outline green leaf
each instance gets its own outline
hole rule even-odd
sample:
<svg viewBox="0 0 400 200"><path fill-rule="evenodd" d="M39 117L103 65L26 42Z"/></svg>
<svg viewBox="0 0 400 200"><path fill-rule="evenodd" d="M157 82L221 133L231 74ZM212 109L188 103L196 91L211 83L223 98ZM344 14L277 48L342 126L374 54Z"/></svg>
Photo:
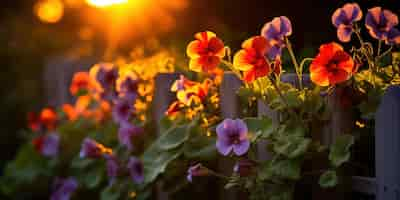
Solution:
<svg viewBox="0 0 400 200"><path fill-rule="evenodd" d="M145 184L151 183L153 181L157 178L157 176L164 172L169 163L180 156L182 154L182 150L180 149L176 149L168 151L159 148L159 143L155 142L144 152L143 157L144 170L145 178Z"/></svg>
<svg viewBox="0 0 400 200"><path fill-rule="evenodd" d="M192 126L184 125L180 125L182 126L174 127L170 128L167 132L163 133L158 140L159 145L160 149L164 150L168 150L173 149L177 147L186 141L189 137L190 130L188 128Z"/></svg>
<svg viewBox="0 0 400 200"><path fill-rule="evenodd" d="M335 142L330 148L329 160L330 160L332 165L336 167L342 166L341 165L345 162L347 162L350 158L350 149L351 147L354 143L354 138L352 135L344 134L346 135L341 135L337 138Z"/></svg>
<svg viewBox="0 0 400 200"><path fill-rule="evenodd" d="M311 143L311 139L302 137L299 137L295 135L291 135L287 136L279 137L277 141L273 144L274 151L279 154L283 155L289 158L295 158L303 155L307 152L308 148Z"/></svg>
<svg viewBox="0 0 400 200"><path fill-rule="evenodd" d="M97 188L95 187L99 186L103 179L105 174L105 170L101 167L97 167L97 168L84 172L86 173L81 173L81 174L78 178L87 188L92 189Z"/></svg>
<svg viewBox="0 0 400 200"><path fill-rule="evenodd" d="M334 187L336 186L338 182L338 178L336 172L331 170L330 170L328 171L327 171L320 176L319 183L321 187L325 188L329 188Z"/></svg>
<svg viewBox="0 0 400 200"><path fill-rule="evenodd" d="M261 117L263 118L245 118L243 119L247 126L250 133L251 135L252 133L254 137L251 139L254 141L259 137L267 138L268 137L275 131L275 128L273 127L273 123L271 119L266 117Z"/></svg>
<svg viewBox="0 0 400 200"><path fill-rule="evenodd" d="M214 158L217 154L216 153L216 148L215 143L216 145L216 139L213 137L208 137L204 135L199 135L197 136L189 139L184 145L184 154L186 158L193 159L195 158L200 159L210 159Z"/></svg>
<svg viewBox="0 0 400 200"><path fill-rule="evenodd" d="M301 164L300 160L296 159L291 159L289 160L276 160L268 161L261 169L259 175L258 174L260 180L265 180L269 179L273 177L278 177L286 179L294 180L298 180L300 177L301 168Z"/></svg>
<svg viewBox="0 0 400 200"><path fill-rule="evenodd" d="M108 187L107 187L101 192L100 197L101 200L118 200L120 198L121 194L120 187L119 189L118 185L113 185Z"/></svg>

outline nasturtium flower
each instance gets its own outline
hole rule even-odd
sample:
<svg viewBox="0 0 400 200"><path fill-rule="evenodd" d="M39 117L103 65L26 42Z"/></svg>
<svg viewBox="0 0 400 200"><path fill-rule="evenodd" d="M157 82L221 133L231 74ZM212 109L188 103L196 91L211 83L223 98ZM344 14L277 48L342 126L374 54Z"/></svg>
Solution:
<svg viewBox="0 0 400 200"><path fill-rule="evenodd" d="M209 174L209 170L200 163L190 167L189 168L187 172L188 173L187 178L187 179L189 182L193 182L193 177L204 176L208 175Z"/></svg>
<svg viewBox="0 0 400 200"><path fill-rule="evenodd" d="M369 31L370 34L373 38L386 41L387 44L391 44L399 41L400 39L400 33L394 26L398 25L399 21L397 15L392 12L388 10L383 9L380 7L375 7L368 10L365 21L366 26Z"/></svg>
<svg viewBox="0 0 400 200"><path fill-rule="evenodd" d="M254 171L255 165L256 167L256 162L248 159L242 159L238 161L237 161L235 165L234 166L233 171L243 177L251 175Z"/></svg>
<svg viewBox="0 0 400 200"><path fill-rule="evenodd" d="M343 47L336 43L332 42L333 43L324 44L319 48L319 53L313 61L310 66L310 72L311 80L316 84L320 86L325 86L334 85L345 81L349 79L352 75L355 65L355 64L352 58L348 53L343 50Z"/></svg>
<svg viewBox="0 0 400 200"><path fill-rule="evenodd" d="M290 20L285 16L279 16L281 17L276 17L271 21L265 24L261 32L261 35L265 37L272 45L277 44L282 46L284 42L284 38L290 36L292 33L292 26Z"/></svg>
<svg viewBox="0 0 400 200"><path fill-rule="evenodd" d="M53 184L53 191L51 195L50 200L68 200L70 199L72 195L78 187L78 182L75 178L71 177L69 178L64 179L60 178L56 178L55 182Z"/></svg>
<svg viewBox="0 0 400 200"><path fill-rule="evenodd" d="M233 151L237 156L241 156L245 154L248 150L250 146L250 142L248 138L248 129L246 124L240 119L233 120L231 119L226 119L217 126L216 130L218 138L216 145L218 151L223 155L227 156Z"/></svg>
<svg viewBox="0 0 400 200"><path fill-rule="evenodd" d="M143 133L143 129L132 124L128 122L124 122L126 123L122 123L118 132L118 137L120 144L124 145L125 146L130 150L134 149L133 148L132 139L132 137L142 134L140 133Z"/></svg>
<svg viewBox="0 0 400 200"><path fill-rule="evenodd" d="M168 117L174 117L178 112L179 114L179 110L180 112L184 106L184 104L179 101L176 101L174 102L170 105L165 113Z"/></svg>
<svg viewBox="0 0 400 200"><path fill-rule="evenodd" d="M49 130L54 130L56 125L57 119L57 115L55 111L51 108L45 108L41 111L40 116L40 122Z"/></svg>
<svg viewBox="0 0 400 200"><path fill-rule="evenodd" d="M196 72L204 72L208 73L213 71L217 68L225 54L225 50L223 41L217 37L215 33L208 31L195 34L195 40L189 43L187 47L187 54L190 59L189 68Z"/></svg>
<svg viewBox="0 0 400 200"><path fill-rule="evenodd" d="M132 102L125 98L120 98L115 101L115 104L113 108L112 114L113 118L116 123L123 123L128 121L134 109Z"/></svg>
<svg viewBox="0 0 400 200"><path fill-rule="evenodd" d="M351 38L351 36L353 32L353 23L362 19L362 12L358 4L356 3L347 3L342 7L337 9L332 16L332 21L333 25L337 28L337 35L339 40L343 42L349 42Z"/></svg>
<svg viewBox="0 0 400 200"><path fill-rule="evenodd" d="M270 64L268 62L265 56L267 49L269 44L265 38L260 36L255 36L245 41L242 45L243 49L236 53L234 57L233 63L234 67L244 73L243 80L246 82L252 82L258 78L266 76L270 74L271 70Z"/></svg>
<svg viewBox="0 0 400 200"><path fill-rule="evenodd" d="M60 136L56 133L51 133L49 134L40 136L34 139L33 139L32 143L37 152L38 152L42 155L48 157L53 157L57 155L59 151L60 141Z"/></svg>
<svg viewBox="0 0 400 200"><path fill-rule="evenodd" d="M28 126L32 131L36 132L40 130L42 125L40 119L40 118L37 114L33 112L29 112L27 115Z"/></svg>
<svg viewBox="0 0 400 200"><path fill-rule="evenodd" d="M80 157L83 158L100 158L105 155L113 153L112 152L112 150L107 148L103 145L90 138L85 138L82 143L80 153Z"/></svg>
<svg viewBox="0 0 400 200"><path fill-rule="evenodd" d="M80 93L86 93L93 89L93 82L88 72L78 72L74 74L70 87L70 93L73 95L77 95Z"/></svg>
<svg viewBox="0 0 400 200"><path fill-rule="evenodd" d="M144 167L142 162L137 158L132 156L131 158L130 156L127 166L127 168L132 179L135 183L139 184L143 182L144 180Z"/></svg>
<svg viewBox="0 0 400 200"><path fill-rule="evenodd" d="M117 81L117 92L119 93L119 97L121 98L125 98L129 100L133 103L136 99L138 95L138 88L139 80L132 75L126 75L122 77L120 77Z"/></svg>
<svg viewBox="0 0 400 200"><path fill-rule="evenodd" d="M203 101L208 94L209 87L213 84L213 81L209 79L204 80L202 83L191 81L187 79L183 76L181 76L180 79L176 80L173 84L171 88L171 92L176 92L176 96L179 101L185 105L190 105L193 101L198 102L199 102Z"/></svg>

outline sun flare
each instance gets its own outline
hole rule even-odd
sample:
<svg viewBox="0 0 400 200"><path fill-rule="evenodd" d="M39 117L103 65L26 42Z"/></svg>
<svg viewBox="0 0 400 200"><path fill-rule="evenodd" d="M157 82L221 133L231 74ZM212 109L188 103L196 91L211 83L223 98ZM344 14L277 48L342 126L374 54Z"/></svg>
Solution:
<svg viewBox="0 0 400 200"><path fill-rule="evenodd" d="M127 0L86 0L87 3L92 6L99 7L104 7L116 5L121 4L127 3L129 1Z"/></svg>

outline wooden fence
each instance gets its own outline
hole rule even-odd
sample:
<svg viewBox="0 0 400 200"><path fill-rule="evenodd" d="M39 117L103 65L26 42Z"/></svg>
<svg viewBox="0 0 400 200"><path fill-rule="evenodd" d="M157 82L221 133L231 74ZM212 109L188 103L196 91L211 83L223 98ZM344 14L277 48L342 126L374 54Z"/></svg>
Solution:
<svg viewBox="0 0 400 200"><path fill-rule="evenodd" d="M375 158L376 177L351 177L351 182L352 190L359 193L375 196L375 200L400 200L400 87L394 86L389 88L383 99L376 116L375 137ZM240 109L237 91L242 84L240 80L232 73L225 73L223 81L220 87L221 99L221 115L226 118L235 118L239 117ZM178 74L159 74L156 80L156 87L154 104L155 108L154 117L158 121L168 106L175 99L174 94L170 93L169 89L172 83L178 78ZM68 100L68 85L66 80L71 80L73 72L78 71L78 69L70 70L66 73L62 75L53 76L52 69L53 65L49 65L45 78L49 80L46 81L47 91L49 99L58 98L52 104L59 104ZM322 142L327 145L331 144L335 137L343 131L348 125L350 115L347 110L339 109L334 109L333 117L324 134ZM267 107L264 102L258 102L258 116L267 115L273 119L276 125L278 122L279 115ZM219 199L227 199L231 200L242 199L237 193L237 191L232 192L222 191ZM269 159L268 153L264 149L265 143L259 145L259 151L260 159ZM161 190L161 182L157 190L159 200L167 200L169 195ZM328 105L335 108L338 102L338 96L332 95L328 100ZM221 168L228 169L232 169L233 164L226 160L222 159L219 164ZM283 76L282 80L288 82L293 82L293 75ZM322 197L312 197L316 200L320 200ZM329 197L324 197L325 200L330 199ZM91 66L87 63L86 66Z"/></svg>

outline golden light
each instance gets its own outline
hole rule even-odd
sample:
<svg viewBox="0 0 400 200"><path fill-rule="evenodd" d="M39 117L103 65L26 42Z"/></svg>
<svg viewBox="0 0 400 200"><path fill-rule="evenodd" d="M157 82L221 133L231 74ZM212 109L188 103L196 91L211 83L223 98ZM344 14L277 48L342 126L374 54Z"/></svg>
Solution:
<svg viewBox="0 0 400 200"><path fill-rule="evenodd" d="M99 7L104 7L116 5L121 4L127 3L129 1L127 0L86 0L87 3L92 6Z"/></svg>
<svg viewBox="0 0 400 200"><path fill-rule="evenodd" d="M56 23L61 20L64 14L64 5L62 1L60 0L43 0L37 2L34 7L34 12L39 19L40 20L45 23Z"/></svg>

